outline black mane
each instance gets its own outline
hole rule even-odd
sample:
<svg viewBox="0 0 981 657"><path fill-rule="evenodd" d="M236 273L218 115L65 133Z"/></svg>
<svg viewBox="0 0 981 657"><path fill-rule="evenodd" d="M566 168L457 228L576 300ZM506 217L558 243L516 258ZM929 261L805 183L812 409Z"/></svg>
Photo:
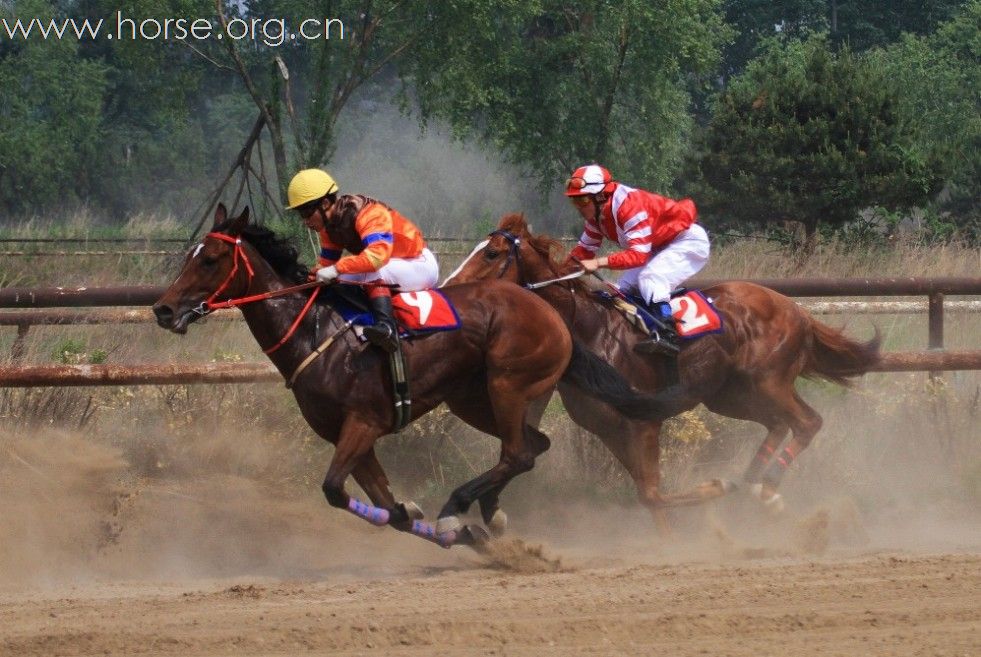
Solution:
<svg viewBox="0 0 981 657"><path fill-rule="evenodd" d="M299 251L288 238L282 238L276 235L274 231L264 226L248 223L241 232L241 238L251 244L270 265L276 273L295 283L301 283L306 282L309 269L305 264L299 262ZM215 232L222 232L230 226L232 218L220 225L215 227Z"/></svg>

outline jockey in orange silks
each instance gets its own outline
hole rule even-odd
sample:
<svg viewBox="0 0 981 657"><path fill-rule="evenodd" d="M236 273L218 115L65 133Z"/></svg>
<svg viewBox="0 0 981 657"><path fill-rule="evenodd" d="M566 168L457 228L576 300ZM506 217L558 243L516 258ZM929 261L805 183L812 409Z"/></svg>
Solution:
<svg viewBox="0 0 981 657"><path fill-rule="evenodd" d="M622 291L639 295L654 312L666 330L661 334L637 345L637 351L676 355L679 350L674 322L668 301L673 290L704 267L709 257L709 241L705 230L696 223L696 209L692 199L674 200L614 181L608 170L596 164L578 167L566 182L565 194L572 202L585 222L584 229L577 246L569 253L588 273L603 268L624 271L617 284ZM604 238L617 242L622 250L607 256L595 257Z"/></svg>
<svg viewBox="0 0 981 657"><path fill-rule="evenodd" d="M387 205L363 195L338 195L339 187L329 174L319 169L306 169L296 174L288 187L288 208L298 211L306 226L318 233L321 249L314 275L318 281L327 282L339 279L363 283L381 283L367 289L376 323L363 331L368 340L390 352L397 348L397 330L392 313L391 289L385 285L397 285L401 291L418 291L437 286L438 264L434 255L427 247L422 232L415 224Z"/></svg>

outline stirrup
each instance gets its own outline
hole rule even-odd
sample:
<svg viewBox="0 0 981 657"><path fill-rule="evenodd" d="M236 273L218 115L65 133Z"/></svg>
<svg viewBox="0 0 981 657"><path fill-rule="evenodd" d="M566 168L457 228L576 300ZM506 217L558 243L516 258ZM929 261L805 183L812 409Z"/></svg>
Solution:
<svg viewBox="0 0 981 657"><path fill-rule="evenodd" d="M366 339L371 343L389 353L396 351L398 347L398 340L396 332L391 325L386 322L381 321L371 326L365 327L363 332Z"/></svg>
<svg viewBox="0 0 981 657"><path fill-rule="evenodd" d="M658 354L675 357L680 353L680 347L674 342L666 337L655 331L650 338L637 343L634 347L635 352L646 354Z"/></svg>

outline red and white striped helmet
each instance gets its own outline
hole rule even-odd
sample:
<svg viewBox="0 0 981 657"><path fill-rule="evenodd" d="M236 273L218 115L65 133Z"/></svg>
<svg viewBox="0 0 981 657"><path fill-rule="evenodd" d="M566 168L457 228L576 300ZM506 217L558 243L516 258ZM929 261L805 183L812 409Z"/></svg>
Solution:
<svg viewBox="0 0 981 657"><path fill-rule="evenodd" d="M566 188L565 195L570 197L597 194L603 192L609 193L613 191L615 184L609 171L605 167L595 164L578 167L566 182Z"/></svg>

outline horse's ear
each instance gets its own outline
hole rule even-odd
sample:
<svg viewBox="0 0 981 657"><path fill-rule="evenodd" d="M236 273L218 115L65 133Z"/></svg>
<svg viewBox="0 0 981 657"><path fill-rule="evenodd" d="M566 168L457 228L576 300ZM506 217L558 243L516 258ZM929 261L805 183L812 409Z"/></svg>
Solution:
<svg viewBox="0 0 981 657"><path fill-rule="evenodd" d="M239 236L241 233L249 223L250 210L248 206L246 206L240 215L233 220L226 232L231 236Z"/></svg>
<svg viewBox="0 0 981 657"><path fill-rule="evenodd" d="M218 206L216 208L214 218L214 227L216 228L227 220L227 209L223 203L219 202Z"/></svg>

